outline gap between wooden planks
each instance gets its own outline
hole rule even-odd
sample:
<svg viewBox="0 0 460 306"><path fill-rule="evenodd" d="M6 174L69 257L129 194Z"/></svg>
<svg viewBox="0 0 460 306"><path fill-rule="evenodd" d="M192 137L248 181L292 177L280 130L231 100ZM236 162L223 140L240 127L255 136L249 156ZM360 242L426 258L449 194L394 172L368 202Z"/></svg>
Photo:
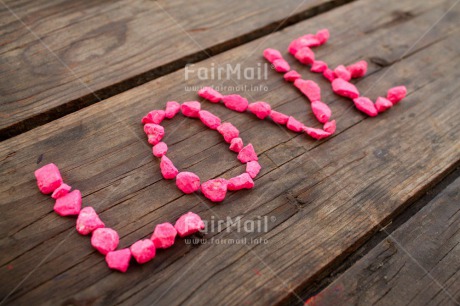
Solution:
<svg viewBox="0 0 460 306"><path fill-rule="evenodd" d="M182 71L165 77L38 129L2 143L0 152L4 158L2 166L2 191L2 214L10 220L2 226L2 232L9 235L1 242L11 250L0 262L16 266L16 270L2 271L1 278L8 277L13 284L22 279L28 266L32 266L73 229L72 221L56 217L51 211L49 199L38 194L32 175L38 155L44 153L42 163L54 161L64 170L64 177L85 194L85 203L94 205L106 221L123 235L122 244L126 245L151 232L155 223L173 220L184 211L193 210L208 218L214 213L224 216L245 214L245 218L274 214L278 220L264 236L274 243L268 248L252 246L257 255L274 268L267 268L253 253L242 246L201 245L197 248L178 243L173 249L159 253L156 260L125 275L111 273L104 265L103 258L90 249L88 238L71 234L62 249L57 250L34 277L25 282L11 298L19 302L45 300L48 290L66 289L66 296L56 296L52 301L71 299L86 301L93 299L99 302L122 301L151 303L161 296L162 302L178 303L188 294L188 302L212 300L234 303L242 300L263 302L280 300L292 294L286 287L295 288L312 279L314 275L355 248L378 227L366 217L369 212L378 223L385 220L458 162L458 145L452 142L459 132L454 123L458 118L451 81L456 72L451 62L458 60L458 46L453 39L452 17L448 16L402 61L398 62L370 95L380 94L392 85L405 83L412 91L405 103L376 119L366 119L352 109L339 122L339 134L329 141L315 142L286 132L268 122L261 122L248 115L235 114L217 105L205 104L222 118L230 118L242 131L243 140L251 141L262 154L263 174L253 191L235 193L228 201L208 211L196 198L181 195L171 183L160 179L157 162L153 162L148 149L128 131L144 138L138 122L143 113L164 103L176 91L178 100L195 98L195 94L183 94ZM283 46L314 24L319 28L329 23L333 36L330 45L317 51L318 56L336 64L358 59L364 55L383 58L389 63L393 63L422 32L442 14L450 2L435 2L421 6L408 1L394 3L394 8L414 14L410 22L390 22L396 18L393 10L375 10L385 5L375 2L353 4L272 35L265 45L257 47L257 41L218 56L216 62L239 62L250 50L257 49L248 62L258 61L262 48ZM186 118L180 133L173 133L167 142L172 143L171 155L181 169L188 168L206 179L228 170L225 175L231 176L237 163L215 133L203 131L202 125ZM279 110L313 120L304 100L295 89L284 84L279 74L272 73L267 83L271 93L252 96L261 100L265 99ZM324 96L325 102L330 102L335 116L340 116L351 103L328 92ZM374 83L386 70L371 64L371 75L358 83L364 88ZM368 25L360 23L359 29L345 17L368 10ZM166 290L191 263L193 268L170 290ZM341 34L347 27L370 32L363 36L350 32ZM361 54L349 46L352 41L359 41ZM207 295L209 282L219 295ZM407 41L389 33L405 33ZM40 203L31 206L30 199L42 199ZM436 93L432 100L424 101L427 94ZM231 234L219 233L216 237L232 237ZM182 120L169 125L170 132ZM380 175L388 175L385 181L378 180ZM121 119L113 119L110 109ZM298 68L307 78L312 75ZM367 214L358 205L366 205ZM117 295L113 288L123 288ZM17 215L19 209L28 213ZM443 57L433 57L442 51ZM378 27L390 23L391 27Z"/></svg>

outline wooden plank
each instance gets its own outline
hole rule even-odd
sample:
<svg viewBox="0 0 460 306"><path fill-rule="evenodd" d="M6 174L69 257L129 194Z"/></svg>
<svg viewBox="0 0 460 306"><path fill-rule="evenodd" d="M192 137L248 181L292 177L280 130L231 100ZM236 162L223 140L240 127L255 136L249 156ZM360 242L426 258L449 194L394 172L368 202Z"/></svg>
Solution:
<svg viewBox="0 0 460 306"><path fill-rule="evenodd" d="M94 2L57 0L49 1L14 1L4 1L0 7L0 19L2 23L0 28L2 63L0 70L0 140L13 136L122 91L157 77L182 68L186 63L195 62L311 16L352 0L270 1L259 0L251 1L240 1L230 4L226 0L214 1L193 0L189 1L131 1L127 0Z"/></svg>
<svg viewBox="0 0 460 306"><path fill-rule="evenodd" d="M184 85L209 85L210 81L184 81L183 70L166 76L2 143L0 147L1 165L1 212L5 222L0 223L2 253L0 257L0 279L9 279L0 293L16 303L104 303L151 304L157 302L168 304L191 303L258 304L281 301L293 295L292 291L314 280L315 276L357 248L384 223L457 164L460 159L458 139L460 128L456 123L460 118L455 80L459 73L454 65L459 59L457 7L420 39L421 35L437 21L451 5L453 1L432 1L424 4L394 0L356 2L267 37L222 54L201 64L208 67L215 63L240 63L244 60L254 67L261 59L261 51L268 46L283 49L293 37L327 26L334 35L328 46L318 50L317 55L334 64L351 62L364 57L388 63L391 67L385 68L370 62L370 75L358 82L362 91L377 83L368 93L373 99L391 86L403 83L410 89L407 100L379 118L369 119L349 108L350 102L324 90L324 101L330 104L338 123L338 134L329 140L318 142L255 119L250 114L237 114L217 105L205 103L205 107L239 127L243 140L252 142L261 156L263 170L254 190L234 193L223 204L215 205L191 195L183 196L171 182L162 180L145 140L139 120L147 110L164 106L164 102L172 98L182 101L196 99L195 93L184 92ZM106 223L120 231L122 247L150 234L156 223L175 220L180 214L190 210L200 213L204 219L243 216L246 221L262 216L275 217L267 233L239 233L213 232L206 235L207 241L241 236L268 239L268 245L185 244L182 239L171 249L159 252L154 262L143 266L134 265L128 274L122 275L108 271L101 257L91 249L88 238L75 235L73 220L54 216L50 199L38 193L32 173L38 166L51 161L59 165L66 180L84 193L84 204L95 206ZM196 121L181 118L165 124L171 157L180 168L196 172L204 180L219 176L229 177L241 171L241 167L216 133L205 129ZM270 72L266 85L270 92L246 92L254 100L266 100L275 108L311 122L313 118L304 98L293 88L284 83L278 73ZM243 80L247 86L260 84L261 80ZM294 67L310 78L306 69L293 63ZM326 89L327 83L312 76ZM367 16L365 20L354 18L357 14ZM419 43L405 54L415 41Z"/></svg>
<svg viewBox="0 0 460 306"><path fill-rule="evenodd" d="M424 304L433 305L460 305L460 254L459 250L460 232L460 179L459 177L417 214L378 245L370 252L325 289L316 296L310 299L306 305L420 305Z"/></svg>

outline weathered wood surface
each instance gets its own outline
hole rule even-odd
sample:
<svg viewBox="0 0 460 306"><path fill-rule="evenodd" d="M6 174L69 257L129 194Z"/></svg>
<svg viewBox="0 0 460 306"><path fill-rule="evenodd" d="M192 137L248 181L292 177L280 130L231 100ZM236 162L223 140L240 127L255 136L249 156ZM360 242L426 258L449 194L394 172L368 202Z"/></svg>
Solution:
<svg viewBox="0 0 460 306"><path fill-rule="evenodd" d="M11 0L0 4L0 51L2 58L0 69L0 134L2 139L19 133L114 94L160 75L182 68L186 63L199 60L270 32L276 29L346 2L346 0L272 1L259 0L251 1L205 1L199 0L185 1L152 1L148 0L134 1L125 0L117 1L21 1Z"/></svg>
<svg viewBox="0 0 460 306"><path fill-rule="evenodd" d="M152 157L139 121L148 110L161 107L170 99L181 101L196 99L195 93L184 92L184 85L220 85L215 81L184 81L184 72L180 71L158 79L4 142L0 145L1 167L1 234L0 280L9 280L1 286L1 294L14 304L49 303L198 304L259 304L282 301L293 296L293 291L313 281L317 275L354 250L386 222L459 163L460 110L457 84L460 43L457 39L459 8L455 8L432 28L454 1L434 1L426 2L386 1L361 1L350 4L200 63L208 67L214 63L244 63L254 66L262 60L261 51L268 46L284 50L292 38L327 26L333 35L328 45L318 49L317 56L333 64L348 63L364 58L370 60L369 75L358 82L359 88L372 98L385 93L390 86L404 84L410 89L408 98L392 110L374 119L367 118L349 107L351 102L331 94L327 83L286 57L306 77L318 80L323 89L324 101L330 105L338 122L338 134L326 141L315 142L305 136L288 132L267 121L259 121L249 114L236 114L219 105L204 103L204 107L235 124L246 142L252 142L260 155L263 168L254 190L234 193L221 205L212 205L201 197L180 194L173 182L161 180L157 160ZM210 233L204 239L247 237L268 239L269 244L259 245L186 244L180 239L172 249L160 251L154 261L143 266L133 265L127 274L112 273L105 265L104 259L91 248L88 238L79 236L74 229L74 219L58 217L53 212L50 198L39 194L34 182L33 171L49 161L58 164L67 182L82 191L85 205L93 205L107 224L120 232L122 248L150 234L156 223L174 220L188 210L196 211L205 219L244 216L243 220L264 216L275 217L267 233ZM196 172L203 180L219 176L229 177L243 170L217 133L206 129L196 120L178 118L165 124L171 157L179 168ZM276 109L304 119L310 123L314 121L305 99L291 86L285 84L279 74L270 71L266 84L270 92L246 93L252 101L265 99ZM237 82L256 86L262 82L242 80ZM235 85L233 81L226 81L224 85Z"/></svg>
<svg viewBox="0 0 460 306"><path fill-rule="evenodd" d="M456 305L460 304L460 209L460 178L454 182L412 218L398 229L318 295L309 300L308 305Z"/></svg>

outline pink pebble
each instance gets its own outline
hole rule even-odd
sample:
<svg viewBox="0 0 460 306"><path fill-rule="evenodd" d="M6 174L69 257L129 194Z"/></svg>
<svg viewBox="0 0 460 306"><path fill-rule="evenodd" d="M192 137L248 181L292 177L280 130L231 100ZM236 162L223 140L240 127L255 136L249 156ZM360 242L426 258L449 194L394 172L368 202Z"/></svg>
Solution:
<svg viewBox="0 0 460 306"><path fill-rule="evenodd" d="M260 163L259 165L258 161L249 161L246 165L246 173L248 173L249 174L251 178L255 178L258 174L260 172L261 168Z"/></svg>
<svg viewBox="0 0 460 306"><path fill-rule="evenodd" d="M323 129L324 131L331 134L331 135L335 133L336 129L336 121L334 120L331 121L324 124Z"/></svg>
<svg viewBox="0 0 460 306"><path fill-rule="evenodd" d="M105 258L107 264L110 269L119 270L117 271L123 272L123 273L127 271L131 257L131 253L130 249L126 248L115 251L108 252Z"/></svg>
<svg viewBox="0 0 460 306"><path fill-rule="evenodd" d="M181 110L182 114L188 117L199 117L199 112L201 108L201 106L200 102L196 101L190 101L182 103L181 108Z"/></svg>
<svg viewBox="0 0 460 306"><path fill-rule="evenodd" d="M295 53L295 58L304 64L313 64L315 57L314 52L308 47L303 47Z"/></svg>
<svg viewBox="0 0 460 306"><path fill-rule="evenodd" d="M353 99L359 97L359 92L355 86L353 84L346 81L340 78L339 78L332 80L332 88L334 92L335 93L339 95Z"/></svg>
<svg viewBox="0 0 460 306"><path fill-rule="evenodd" d="M336 76L334 71L328 68L327 69L323 71L323 76L328 80L331 82L337 78L337 76Z"/></svg>
<svg viewBox="0 0 460 306"><path fill-rule="evenodd" d="M228 183L226 179L222 178L217 178L215 179L209 180L205 182L201 185L201 190L204 196L213 202L220 202L224 200L226 195L227 189L227 185Z"/></svg>
<svg viewBox="0 0 460 306"><path fill-rule="evenodd" d="M99 228L103 228L106 226L105 225L101 220L96 212L93 207L88 206L81 209L76 222L76 228L77 232L83 235L87 235L95 230Z"/></svg>
<svg viewBox="0 0 460 306"><path fill-rule="evenodd" d="M248 144L243 148L241 150L238 154L237 158L243 163L246 163L250 161L257 161L258 159L258 157L256 153L252 144Z"/></svg>
<svg viewBox="0 0 460 306"><path fill-rule="evenodd" d="M248 106L248 100L239 95L235 94L232 95L228 95L223 97L223 101L226 107L232 110L238 111L239 112L245 112Z"/></svg>
<svg viewBox="0 0 460 306"><path fill-rule="evenodd" d="M313 138L317 139L318 140L325 138L331 135L332 134L321 129L312 128L306 127L305 130L306 133Z"/></svg>
<svg viewBox="0 0 460 306"><path fill-rule="evenodd" d="M174 226L170 223L161 223L163 224L158 224L155 228L151 238L156 248L163 248L163 249L171 247L174 243L177 232Z"/></svg>
<svg viewBox="0 0 460 306"><path fill-rule="evenodd" d="M93 232L91 239L91 245L102 254L105 255L110 252L115 250L119 243L119 237L118 233L114 230L110 228L96 228Z"/></svg>
<svg viewBox="0 0 460 306"><path fill-rule="evenodd" d="M50 194L59 187L62 183L62 178L58 168L55 164L51 163L38 169L34 172L39 190L44 194Z"/></svg>
<svg viewBox="0 0 460 306"><path fill-rule="evenodd" d="M228 122L223 122L218 128L217 126L217 130L222 136L223 134L224 140L228 143L230 143L232 139L233 139L239 136L239 132L237 128L230 123Z"/></svg>
<svg viewBox="0 0 460 306"><path fill-rule="evenodd" d="M298 88L304 95L308 97L308 99L312 102L321 100L321 91L319 86L315 81L299 79L294 82L294 86Z"/></svg>
<svg viewBox="0 0 460 306"><path fill-rule="evenodd" d="M250 189L254 187L254 183L251 177L248 173L244 173L240 175L239 175L228 180L227 190L233 190Z"/></svg>
<svg viewBox="0 0 460 306"><path fill-rule="evenodd" d="M331 116L331 110L328 105L320 101L313 101L311 104L312 111L319 122L324 123L328 122Z"/></svg>
<svg viewBox="0 0 460 306"><path fill-rule="evenodd" d="M160 158L167 153L168 149L168 148L167 144L163 142L160 142L153 146L152 151L153 155L156 157Z"/></svg>
<svg viewBox="0 0 460 306"><path fill-rule="evenodd" d="M293 55L294 55L298 52L297 51L305 47L315 47L320 45L321 43L315 35L311 34L307 34L305 35L300 37L296 39L291 42L288 48L288 51Z"/></svg>
<svg viewBox="0 0 460 306"><path fill-rule="evenodd" d="M203 98L211 102L216 103L220 101L223 97L223 95L218 92L211 87L204 87L198 91L198 95Z"/></svg>
<svg viewBox="0 0 460 306"><path fill-rule="evenodd" d="M393 106L392 102L387 99L383 97L378 97L375 103L375 107L379 113L381 113L385 111Z"/></svg>
<svg viewBox="0 0 460 306"><path fill-rule="evenodd" d="M71 190L71 186L68 185L64 183L62 183L58 188L54 190L51 196L54 199L56 199L65 195Z"/></svg>
<svg viewBox="0 0 460 306"><path fill-rule="evenodd" d="M286 124L289 118L289 116L279 112L272 110L270 113L270 117L275 123L282 124L282 125Z"/></svg>
<svg viewBox="0 0 460 306"><path fill-rule="evenodd" d="M372 117L377 116L378 114L378 112L374 104L369 98L365 97L360 97L353 99L355 105L357 109L363 112Z"/></svg>
<svg viewBox="0 0 460 306"><path fill-rule="evenodd" d="M81 209L81 205L82 201L81 194L79 190L75 190L61 197L57 198L54 206L54 210L57 214L61 216L78 215Z"/></svg>
<svg viewBox="0 0 460 306"><path fill-rule="evenodd" d="M278 59L282 59L283 58L281 54L278 50L270 48L268 48L263 51L263 56L271 63Z"/></svg>
<svg viewBox="0 0 460 306"><path fill-rule="evenodd" d="M284 74L284 79L289 82L294 82L296 80L301 78L301 75L296 71L294 70L292 70Z"/></svg>
<svg viewBox="0 0 460 306"><path fill-rule="evenodd" d="M351 74L344 65L338 65L334 70L335 75L339 78L341 78L346 81L349 81L351 78Z"/></svg>
<svg viewBox="0 0 460 306"><path fill-rule="evenodd" d="M192 193L196 191L200 188L200 178L195 174L191 172L180 172L176 177L176 184L179 189L185 193L188 194Z"/></svg>
<svg viewBox="0 0 460 306"><path fill-rule="evenodd" d="M144 124L149 123L159 124L164 120L165 116L165 111L161 110L154 110L150 112L147 115L143 117L141 122Z"/></svg>
<svg viewBox="0 0 460 306"><path fill-rule="evenodd" d="M177 175L179 172L170 159L165 155L164 154L161 158L160 164L160 168L162 175L165 179L174 179Z"/></svg>
<svg viewBox="0 0 460 306"><path fill-rule="evenodd" d="M174 226L178 233L180 237L185 237L197 232L205 228L204 222L202 220L198 215L192 212L188 212L180 217L176 222Z"/></svg>
<svg viewBox="0 0 460 306"><path fill-rule="evenodd" d="M290 116L286 125L288 129L289 129L295 132L300 132L304 130L305 126L300 122L294 118L295 117Z"/></svg>
<svg viewBox="0 0 460 306"><path fill-rule="evenodd" d="M140 240L131 245L130 250L132 255L139 264L142 264L147 262L151 260L155 257L156 253L156 249L154 243L149 239L143 239L145 240Z"/></svg>
<svg viewBox="0 0 460 306"><path fill-rule="evenodd" d="M329 30L327 29L320 29L322 30L318 30L315 36L317 38L321 45L327 42L330 36Z"/></svg>
<svg viewBox="0 0 460 306"><path fill-rule="evenodd" d="M236 153L240 152L243 147L243 142L241 138L237 137L231 140L229 149L232 151L236 152Z"/></svg>
<svg viewBox="0 0 460 306"><path fill-rule="evenodd" d="M366 74L368 66L367 62L363 60L362 60L360 61L359 61L346 67L346 69L350 72L351 76L351 78L358 78L362 77Z"/></svg>
<svg viewBox="0 0 460 306"><path fill-rule="evenodd" d="M159 142L161 141L165 134L163 126L157 124L149 123L144 125L144 131L147 135L148 139L148 142L153 145L155 145Z"/></svg>
<svg viewBox="0 0 460 306"><path fill-rule="evenodd" d="M311 67L310 71L319 73L323 73L328 67L327 63L326 63L323 61L315 60L311 66Z"/></svg>
<svg viewBox="0 0 460 306"><path fill-rule="evenodd" d="M407 90L405 86L399 86L391 88L390 88L387 93L387 99L393 103L393 105L397 104L400 101L406 96L407 92Z"/></svg>
<svg viewBox="0 0 460 306"><path fill-rule="evenodd" d="M272 63L274 67L277 72L286 72L290 70L290 66L286 60L282 59L277 59Z"/></svg>
<svg viewBox="0 0 460 306"><path fill-rule="evenodd" d="M271 111L271 107L268 103L260 101L261 102L255 102L248 105L248 107L249 111L256 115L259 119L264 119L268 116L269 116Z"/></svg>
<svg viewBox="0 0 460 306"><path fill-rule="evenodd" d="M166 103L165 116L166 118L170 119L174 117L180 110L180 105L178 102L174 101L169 101Z"/></svg>
<svg viewBox="0 0 460 306"><path fill-rule="evenodd" d="M201 110L199 113L199 117L202 122L208 127L215 130L216 129L221 125L221 119L215 115L210 112L205 110Z"/></svg>

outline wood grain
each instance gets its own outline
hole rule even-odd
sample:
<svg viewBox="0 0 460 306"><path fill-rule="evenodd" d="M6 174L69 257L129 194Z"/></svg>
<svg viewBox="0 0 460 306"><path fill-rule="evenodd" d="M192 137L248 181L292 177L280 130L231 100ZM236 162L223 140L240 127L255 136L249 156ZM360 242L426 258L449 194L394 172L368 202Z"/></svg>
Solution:
<svg viewBox="0 0 460 306"><path fill-rule="evenodd" d="M260 156L263 170L254 190L232 193L223 204L213 205L201 196L182 195L172 182L161 179L157 160L153 159L141 128L140 117L149 110L162 107L170 99L181 101L196 99L196 93L183 91L185 85L234 85L239 82L249 86L260 84L261 80L184 81L183 70L170 74L0 144L1 168L1 213L5 221L0 223L2 253L0 257L0 279L9 281L1 286L1 296L8 295L8 301L16 303L129 304L264 304L284 301L334 263L342 260L389 220L459 163L460 116L456 83L460 45L455 36L458 32L458 8L453 10L427 32L451 5L453 1L431 1L427 3L395 1L360 1L340 8L217 56L200 64L209 67L214 63L242 63L251 67L262 61L261 52L266 47L285 48L290 40L302 34L327 26L333 35L328 45L318 49L317 55L334 65L353 62L363 57L370 61L369 75L358 82L359 89L372 98L384 94L390 86L404 84L410 89L408 98L392 110L374 119L367 118L349 107L351 102L331 94L327 83L286 57L306 77L318 80L323 90L323 100L331 106L338 123L338 134L325 141L317 142L246 114L236 114L219 105L204 103L204 107L236 125L245 141L253 143ZM206 219L242 216L245 221L263 216L275 217L267 233L210 232L204 236L207 242L188 246L181 239L170 250L160 251L153 262L142 266L133 265L125 276L108 270L102 257L91 249L88 238L77 235L74 229L74 219L58 217L52 212L52 203L48 197L40 195L35 185L32 171L48 162L54 162L61 168L65 181L83 192L85 205L93 205L107 224L120 232L122 248L150 234L156 223L176 220L179 215L192 209ZM178 118L165 124L171 158L179 168L196 172L203 180L220 176L228 177L241 172L242 168L217 133L206 129L196 120ZM245 92L251 101L266 100L276 109L298 117L309 123L315 122L305 99L277 73L270 71L268 80L263 81L269 92ZM237 237L266 238L270 243L259 245L235 245L211 244L211 239L233 239Z"/></svg>
<svg viewBox="0 0 460 306"><path fill-rule="evenodd" d="M459 232L460 224L460 179L457 179L417 214L377 246L368 254L360 260L323 291L311 299L306 305L435 305L460 305L460 284L458 280L460 272Z"/></svg>
<svg viewBox="0 0 460 306"><path fill-rule="evenodd" d="M133 1L126 0L112 1L76 1L55 0L51 1L5 1L0 7L0 52L2 59L0 70L0 139L5 139L57 118L167 73L183 68L185 64L203 59L342 4L351 0L271 1L262 0L229 2L224 0L214 1L191 0L187 1L153 1L149 0Z"/></svg>

